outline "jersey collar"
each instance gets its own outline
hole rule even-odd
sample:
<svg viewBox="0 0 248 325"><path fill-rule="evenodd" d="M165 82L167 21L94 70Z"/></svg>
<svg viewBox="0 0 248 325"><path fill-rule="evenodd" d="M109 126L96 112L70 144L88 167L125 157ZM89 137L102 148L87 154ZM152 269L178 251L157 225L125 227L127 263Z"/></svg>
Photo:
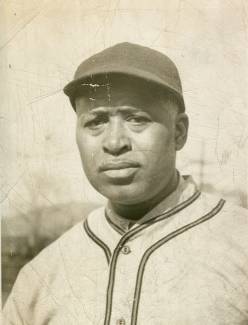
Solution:
<svg viewBox="0 0 248 325"><path fill-rule="evenodd" d="M175 191L174 191L162 201L146 214L140 219L136 221L119 216L113 209L110 202L108 202L106 208L105 213L106 211L106 217L111 225L116 228L121 230L122 232L126 232L132 228L138 225L143 224L147 222L151 219L153 219L170 209L185 201L193 195L197 190L196 184L191 176L187 175L182 175L184 176L179 175L179 180L178 185Z"/></svg>

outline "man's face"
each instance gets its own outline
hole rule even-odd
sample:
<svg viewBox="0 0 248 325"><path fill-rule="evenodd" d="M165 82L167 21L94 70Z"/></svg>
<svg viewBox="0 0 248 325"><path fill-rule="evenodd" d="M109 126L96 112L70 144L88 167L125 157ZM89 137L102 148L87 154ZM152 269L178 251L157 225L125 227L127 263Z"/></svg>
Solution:
<svg viewBox="0 0 248 325"><path fill-rule="evenodd" d="M76 109L78 117L76 136L84 170L91 184L103 195L113 202L128 205L141 203L154 198L166 189L175 171L175 165L176 151L182 147L186 139L183 140L183 144L178 144L178 133L183 132L177 126L178 122L177 117L175 104L169 101L163 103L161 98L157 98L138 83L124 80L116 80L111 87L105 86L96 87L90 96L84 96L76 98Z"/></svg>

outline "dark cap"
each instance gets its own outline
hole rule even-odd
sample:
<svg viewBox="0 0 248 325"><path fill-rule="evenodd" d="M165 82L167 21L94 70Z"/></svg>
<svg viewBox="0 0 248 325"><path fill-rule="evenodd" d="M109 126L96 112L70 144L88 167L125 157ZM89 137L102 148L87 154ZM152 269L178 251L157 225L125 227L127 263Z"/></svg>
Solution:
<svg viewBox="0 0 248 325"><path fill-rule="evenodd" d="M124 42L106 49L98 53L83 61L76 70L73 81L66 85L63 92L69 97L73 107L74 107L74 99L80 93L80 88L84 87L86 81L92 80L99 76L105 75L120 74L138 78L154 83L165 88L166 90L175 95L180 104L182 110L184 111L185 109L180 78L178 71L174 63L165 55L155 50L140 45Z"/></svg>

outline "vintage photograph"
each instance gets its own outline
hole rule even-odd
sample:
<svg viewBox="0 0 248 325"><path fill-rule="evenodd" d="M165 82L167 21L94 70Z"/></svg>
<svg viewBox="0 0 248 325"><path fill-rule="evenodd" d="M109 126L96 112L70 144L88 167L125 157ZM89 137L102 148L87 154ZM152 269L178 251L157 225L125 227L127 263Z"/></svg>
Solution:
<svg viewBox="0 0 248 325"><path fill-rule="evenodd" d="M18 0L0 2L0 69L1 175L1 270L2 324L7 325L200 325L248 325L248 67L248 5L245 1L199 0L114 0L56 1Z"/></svg>

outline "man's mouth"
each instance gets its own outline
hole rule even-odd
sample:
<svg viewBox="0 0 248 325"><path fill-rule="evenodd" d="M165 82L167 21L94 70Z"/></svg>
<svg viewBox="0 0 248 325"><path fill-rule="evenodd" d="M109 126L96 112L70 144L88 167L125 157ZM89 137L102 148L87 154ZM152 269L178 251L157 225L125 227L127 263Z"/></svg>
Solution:
<svg viewBox="0 0 248 325"><path fill-rule="evenodd" d="M129 161L120 160L116 161L109 161L104 163L100 166L99 171L104 173L108 178L115 179L121 179L128 178L132 177L140 166L140 164L136 162L132 161Z"/></svg>
<svg viewBox="0 0 248 325"><path fill-rule="evenodd" d="M112 161L106 162L101 165L99 169L100 171L117 170L125 169L130 168L136 168L140 167L140 164L136 162L132 161L116 160L118 161Z"/></svg>

